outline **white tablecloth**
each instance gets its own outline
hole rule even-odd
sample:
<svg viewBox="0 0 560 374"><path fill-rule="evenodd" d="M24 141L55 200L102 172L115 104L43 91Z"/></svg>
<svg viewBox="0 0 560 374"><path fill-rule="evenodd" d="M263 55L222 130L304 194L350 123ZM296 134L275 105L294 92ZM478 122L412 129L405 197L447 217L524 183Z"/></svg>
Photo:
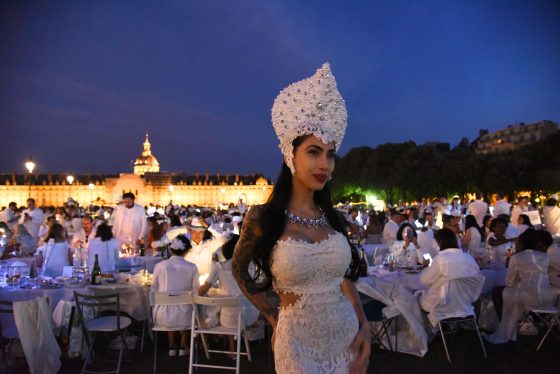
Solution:
<svg viewBox="0 0 560 374"><path fill-rule="evenodd" d="M116 265L121 268L125 268L133 266L139 266L146 269L151 273L153 273L154 269L156 263L162 261L162 257L158 256L143 256L135 255L133 256L128 256L119 258Z"/></svg>
<svg viewBox="0 0 560 374"><path fill-rule="evenodd" d="M406 287L407 288L412 291L423 288L420 282L420 274L410 274L400 270L393 272L389 272L388 270L379 268L370 268L370 273L374 276L390 282L395 282ZM505 279L507 272L507 268L494 268L492 269L484 269L481 271L485 279L484 285L482 290L482 294L490 293L495 286L503 286L505 283Z"/></svg>

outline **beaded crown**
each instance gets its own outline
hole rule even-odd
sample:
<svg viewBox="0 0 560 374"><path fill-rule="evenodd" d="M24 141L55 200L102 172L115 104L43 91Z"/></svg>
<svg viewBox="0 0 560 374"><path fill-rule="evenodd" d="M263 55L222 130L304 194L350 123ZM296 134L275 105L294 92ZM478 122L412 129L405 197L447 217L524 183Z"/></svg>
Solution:
<svg viewBox="0 0 560 374"><path fill-rule="evenodd" d="M279 147L286 163L294 175L295 169L293 163L293 147L292 143L297 137L305 135L314 135L326 144L334 141L336 150L340 147L344 136L347 124L347 113L344 100L337 88L336 82L328 63L324 63L313 76L291 84L280 92L274 102L272 109L272 123L280 142Z"/></svg>

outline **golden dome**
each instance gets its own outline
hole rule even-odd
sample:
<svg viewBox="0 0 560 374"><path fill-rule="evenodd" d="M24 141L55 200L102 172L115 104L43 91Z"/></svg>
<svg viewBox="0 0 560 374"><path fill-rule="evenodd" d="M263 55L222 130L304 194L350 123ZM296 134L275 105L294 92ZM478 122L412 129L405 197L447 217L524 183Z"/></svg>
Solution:
<svg viewBox="0 0 560 374"><path fill-rule="evenodd" d="M160 168L159 167L159 163L156 158L151 152L151 145L148 138L148 133L146 133L146 139L143 145L143 151L140 157L137 158L134 163L134 173L142 175L147 172L159 172Z"/></svg>

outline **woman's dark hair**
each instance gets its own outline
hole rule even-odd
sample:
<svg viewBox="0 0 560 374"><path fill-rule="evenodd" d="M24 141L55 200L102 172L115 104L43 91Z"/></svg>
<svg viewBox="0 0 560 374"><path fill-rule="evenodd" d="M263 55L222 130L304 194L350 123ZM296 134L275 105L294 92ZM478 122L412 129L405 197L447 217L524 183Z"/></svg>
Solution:
<svg viewBox="0 0 560 374"><path fill-rule="evenodd" d="M258 288L262 291L269 290L272 284L271 263L272 250L283 233L287 224L285 213L291 197L292 189L292 173L284 161L272 192L267 202L263 207L259 219L259 225L262 231L253 247L252 258L258 269L255 275ZM327 182L322 190L314 192L314 202L324 213L330 226L336 231L348 237L344 227L345 223L341 216L333 207L330 188L330 182ZM352 260L346 273L345 277L355 281L359 276L360 257L355 247L349 242L351 248ZM292 143L295 152L298 146L310 135L297 137ZM265 279L260 278L261 274L265 274Z"/></svg>
<svg viewBox="0 0 560 374"><path fill-rule="evenodd" d="M523 232L517 239L517 243L518 247L520 250L535 249L537 244L537 235L536 230L532 229L533 228L529 228Z"/></svg>
<svg viewBox="0 0 560 374"><path fill-rule="evenodd" d="M403 232L406 228L410 228L412 232L414 237L417 238L417 234L415 228L408 222L403 222L400 226L397 232L396 237L397 240L404 240L403 237Z"/></svg>
<svg viewBox="0 0 560 374"><path fill-rule="evenodd" d="M239 235L234 234L222 247L222 253L224 257L226 260L230 260L233 256L234 250L237 243L239 239Z"/></svg>
<svg viewBox="0 0 560 374"><path fill-rule="evenodd" d="M163 236L164 235L163 228L163 224L161 224L156 221L153 225L150 232L152 236L152 240L160 240Z"/></svg>
<svg viewBox="0 0 560 374"><path fill-rule="evenodd" d="M113 234L110 226L104 223L101 223L97 228L95 237L100 238L103 242L111 240L113 238Z"/></svg>
<svg viewBox="0 0 560 374"><path fill-rule="evenodd" d="M64 227L60 224L58 223L54 223L50 228L45 239L45 243L51 239L61 239L66 238L66 235Z"/></svg>
<svg viewBox="0 0 560 374"><path fill-rule="evenodd" d="M482 241L485 241L486 234L486 230L478 225L478 223L475 216L471 214L470 214L465 217L465 232L471 227L476 229L480 233Z"/></svg>
<svg viewBox="0 0 560 374"><path fill-rule="evenodd" d="M550 198L546 200L545 205L546 206L553 207L557 206L558 202L557 200L553 198Z"/></svg>
<svg viewBox="0 0 560 374"><path fill-rule="evenodd" d="M495 228L497 224L501 223L505 225L507 229L508 222L503 219L499 217L493 218L490 224L490 231L494 232L494 228Z"/></svg>
<svg viewBox="0 0 560 374"><path fill-rule="evenodd" d="M491 220L492 220L492 216L488 215L485 215L483 218L483 227L486 227L487 222Z"/></svg>
<svg viewBox="0 0 560 374"><path fill-rule="evenodd" d="M524 225L526 225L530 227L531 228L533 228L533 226L528 215L524 214L520 214L519 217L520 218L522 219Z"/></svg>
<svg viewBox="0 0 560 374"><path fill-rule="evenodd" d="M170 223L170 227L176 227L181 226L181 221L178 215L174 214L171 214L167 217L169 217Z"/></svg>
<svg viewBox="0 0 560 374"><path fill-rule="evenodd" d="M185 235L182 234L175 237L179 240L184 244L185 244L185 249L181 250L171 248L169 245L169 249L172 253L173 254L178 256L182 256L188 253L188 252L192 247L190 241Z"/></svg>
<svg viewBox="0 0 560 374"><path fill-rule="evenodd" d="M446 228L444 228L437 231L435 235L436 240L440 248L440 251L450 248L458 248L458 242L457 237L454 232Z"/></svg>

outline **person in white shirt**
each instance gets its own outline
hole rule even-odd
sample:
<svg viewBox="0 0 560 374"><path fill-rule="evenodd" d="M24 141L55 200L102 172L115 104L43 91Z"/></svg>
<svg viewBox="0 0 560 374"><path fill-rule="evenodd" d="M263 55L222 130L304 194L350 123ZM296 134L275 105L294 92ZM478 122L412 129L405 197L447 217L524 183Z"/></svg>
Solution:
<svg viewBox="0 0 560 374"><path fill-rule="evenodd" d="M96 233L94 229L93 218L89 215L85 215L81 220L81 227L74 235L72 239L72 248L76 248L79 246L86 249L88 248L89 242L92 239L96 237Z"/></svg>
<svg viewBox="0 0 560 374"><path fill-rule="evenodd" d="M468 208L471 214L475 216L477 222L480 227L483 227L483 221L484 217L487 213L488 209L488 204L482 200L482 195L477 193L476 196L476 200L470 203Z"/></svg>
<svg viewBox="0 0 560 374"><path fill-rule="evenodd" d="M507 256L508 258L508 248L512 248L516 238L506 238L507 223L502 217L498 217L493 219L492 220L490 226L490 233L488 234L487 241L491 254L494 258L495 266L504 268Z"/></svg>
<svg viewBox="0 0 560 374"><path fill-rule="evenodd" d="M519 215L523 213L528 211L528 202L529 200L527 196L519 196L518 199L518 204L514 207L512 208L511 217L511 221L513 225L517 227L518 225L518 219Z"/></svg>
<svg viewBox="0 0 560 374"><path fill-rule="evenodd" d="M0 222L2 222L6 223L9 229L12 230L17 223L20 218L20 216L17 212L17 204L14 202L10 202L7 208L6 208L0 212Z"/></svg>
<svg viewBox="0 0 560 374"><path fill-rule="evenodd" d="M211 228L205 220L197 212L191 221L190 232L191 241L190 239L191 248L185 257L187 261L194 263L197 267L201 276L205 278L209 275L213 258L219 258L223 256L219 250L223 244L227 242L231 236L231 232L220 233Z"/></svg>
<svg viewBox="0 0 560 374"><path fill-rule="evenodd" d="M534 229L533 225L532 224L528 215L524 214L519 214L517 224L516 226L519 233L520 234L516 236L518 236L530 228Z"/></svg>
<svg viewBox="0 0 560 374"><path fill-rule="evenodd" d="M506 278L506 285L501 294L493 291L492 295L497 314L501 319L497 329L492 335L486 336L486 340L495 344L505 343L511 340L516 341L519 322L526 311L532 308L552 307L557 296L555 290L551 287L549 279L549 259L546 252L537 249L537 235L534 229L528 229L517 239L517 252L509 258L509 265Z"/></svg>
<svg viewBox="0 0 560 374"><path fill-rule="evenodd" d="M240 235L233 235L231 239L223 245L222 250L223 255L226 261L222 262L213 262L210 274L203 285L199 286L198 293L201 296L206 295L212 286L219 285L218 293L220 297L226 297L239 296L241 299L241 315L244 328L250 326L257 321L259 314L258 309L252 304L248 300L241 291L234 278L233 279L231 260L234 250ZM222 307L220 311L220 325L232 328L237 327L239 308L235 307ZM228 351L235 351L233 336L228 336Z"/></svg>
<svg viewBox="0 0 560 374"><path fill-rule="evenodd" d="M396 241L396 237L399 227L399 226L402 221L402 217L399 211L394 210L390 212L390 217L385 225L383 231L383 242L392 245Z"/></svg>
<svg viewBox="0 0 560 374"><path fill-rule="evenodd" d="M113 233L119 243L119 247L126 243L131 242L139 245L143 242L147 234L147 221L145 209L141 206L135 203L135 197L133 193L130 192L123 194L123 203L117 206L113 214Z"/></svg>
<svg viewBox="0 0 560 374"><path fill-rule="evenodd" d="M481 243L483 243L485 239L485 230L478 226L476 219L473 215L467 215L465 218L465 233L461 240L462 240L462 247L467 250L469 254L474 255L480 252Z"/></svg>
<svg viewBox="0 0 560 374"><path fill-rule="evenodd" d="M46 244L39 248L38 249L38 263L41 264L41 275L54 278L62 275L64 266L70 266L72 255L65 235L65 231L63 226L55 222L51 228L46 238Z"/></svg>
<svg viewBox="0 0 560 374"><path fill-rule="evenodd" d="M505 199L503 194L499 193L500 194L497 194L498 201L495 203L493 211L493 216L496 217L500 216L500 215L504 214L509 216L510 212L511 204L508 203Z"/></svg>
<svg viewBox="0 0 560 374"><path fill-rule="evenodd" d="M481 274L480 270L474 258L456 247L457 241L455 233L448 229L444 228L438 231L436 239L440 248L440 252L433 260L430 266L424 269L420 274L420 279L421 285L425 287L426 291L420 296L420 304L423 310L430 313L440 304L443 286L450 281L455 279L475 277Z"/></svg>
<svg viewBox="0 0 560 374"><path fill-rule="evenodd" d="M461 217L462 217L462 207L460 201L460 197L456 195L452 197L452 201L449 205L447 209L447 214L454 216Z"/></svg>
<svg viewBox="0 0 560 374"><path fill-rule="evenodd" d="M168 259L156 264L154 270L151 288L151 292L180 292L191 291L196 292L199 288L199 273L196 265L185 260L184 257L191 248L189 240L183 235L178 235L169 246L170 250L173 255ZM191 321L192 305L180 305L172 306L156 305L153 309L153 321L156 326L162 326L167 328L180 329L180 340L179 356L186 356L187 334L187 329L191 327ZM169 356L175 356L177 353L177 344L176 346L177 331L168 332L169 350Z"/></svg>
<svg viewBox="0 0 560 374"><path fill-rule="evenodd" d="M27 209L24 210L20 219L20 223L25 225L28 231L37 239L39 238L39 229L44 220L44 215L41 209L36 207L34 198L28 198L27 201Z"/></svg>
<svg viewBox="0 0 560 374"><path fill-rule="evenodd" d="M546 202L543 208L543 213L544 219L545 229L553 235L560 235L560 209L558 206L558 201L554 198L549 198Z"/></svg>
<svg viewBox="0 0 560 374"><path fill-rule="evenodd" d="M95 237L89 241L87 253L88 259L88 267L91 273L95 260L95 255L98 255L98 260L100 268L103 273L110 273L115 271L119 255L120 250L118 246L117 240L113 237L111 229L107 224L103 223L97 227Z"/></svg>
<svg viewBox="0 0 560 374"><path fill-rule="evenodd" d="M550 284L560 293L560 247L553 244L553 240L552 235L548 232L544 230L536 230L537 236L537 242L536 249L543 252L547 253L549 260L549 270L548 268Z"/></svg>

